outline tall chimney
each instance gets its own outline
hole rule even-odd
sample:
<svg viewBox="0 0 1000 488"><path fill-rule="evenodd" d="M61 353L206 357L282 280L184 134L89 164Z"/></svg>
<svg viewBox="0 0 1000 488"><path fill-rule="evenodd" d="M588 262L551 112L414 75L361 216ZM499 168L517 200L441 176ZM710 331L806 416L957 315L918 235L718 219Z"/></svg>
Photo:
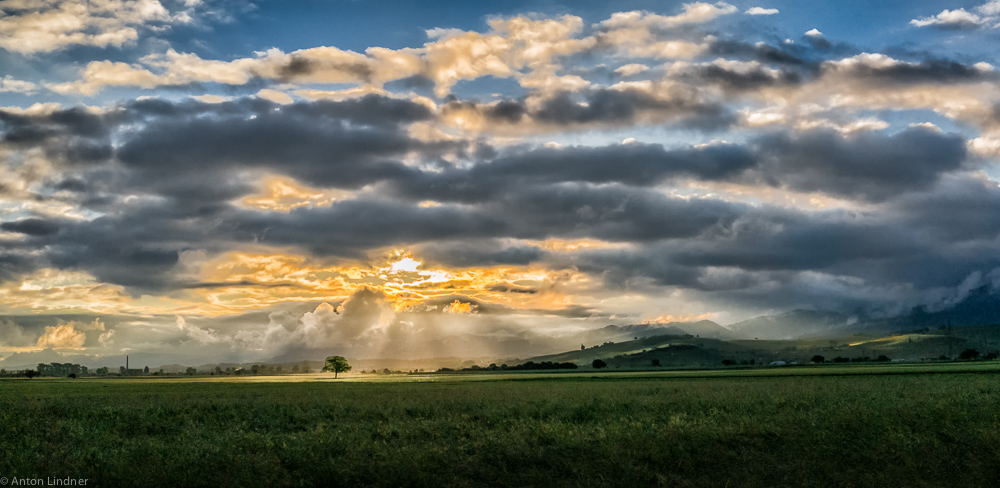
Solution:
<svg viewBox="0 0 1000 488"><path fill-rule="evenodd" d="M126 357L126 372L128 372L129 368L128 358L128 354Z"/></svg>

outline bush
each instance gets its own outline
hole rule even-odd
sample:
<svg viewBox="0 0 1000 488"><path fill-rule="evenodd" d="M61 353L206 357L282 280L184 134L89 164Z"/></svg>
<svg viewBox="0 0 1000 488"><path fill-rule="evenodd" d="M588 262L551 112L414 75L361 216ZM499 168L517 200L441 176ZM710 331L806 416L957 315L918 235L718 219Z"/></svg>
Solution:
<svg viewBox="0 0 1000 488"><path fill-rule="evenodd" d="M592 363L592 367L595 369L602 369L607 367L607 363L604 361L600 359L595 359Z"/></svg>
<svg viewBox="0 0 1000 488"><path fill-rule="evenodd" d="M976 359L981 355L978 351L974 349L967 349L959 354L959 359L966 360L971 360Z"/></svg>
<svg viewBox="0 0 1000 488"><path fill-rule="evenodd" d="M815 355L811 358L811 362L816 363L824 363L825 361L825 357L821 355Z"/></svg>

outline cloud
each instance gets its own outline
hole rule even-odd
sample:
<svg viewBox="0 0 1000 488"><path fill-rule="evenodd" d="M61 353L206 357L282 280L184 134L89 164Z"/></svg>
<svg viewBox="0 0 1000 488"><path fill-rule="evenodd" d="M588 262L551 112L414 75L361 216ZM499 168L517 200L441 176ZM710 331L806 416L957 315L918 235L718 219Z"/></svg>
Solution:
<svg viewBox="0 0 1000 488"><path fill-rule="evenodd" d="M872 201L880 201L905 192L930 188L943 174L960 169L966 157L965 141L958 136L941 134L918 126L888 137L874 135L868 132L856 132L844 137L825 131L813 131L794 136L765 136L757 141L764 163L761 169L763 180L780 182L801 191L821 191L832 194ZM906 162L906 171L898 171L899 162Z"/></svg>
<svg viewBox="0 0 1000 488"><path fill-rule="evenodd" d="M8 51L23 54L45 53L78 45L102 47L119 47L137 40L141 31L148 27L161 27L179 24L192 23L202 9L200 3L188 3L172 12L157 0L106 0L98 2L89 2L78 0L37 0L39 1L6 2L0 8L4 15L0 16L0 47Z"/></svg>
<svg viewBox="0 0 1000 488"><path fill-rule="evenodd" d="M36 236L42 236L54 234L59 231L59 225L52 221L34 218L13 221L0 223L0 230Z"/></svg>
<svg viewBox="0 0 1000 488"><path fill-rule="evenodd" d="M898 60L886 55L877 53L862 53L855 56L822 63L822 69L840 75L847 75L872 84L883 83L913 84L924 83L946 84L951 83L970 83L997 80L997 75L991 65L984 63L969 65L946 59L928 59L921 62L910 62Z"/></svg>
<svg viewBox="0 0 1000 488"><path fill-rule="evenodd" d="M931 26L943 29L976 29L988 24L990 20L969 12L962 8L951 10L946 9L934 16L911 20L909 24L919 27L926 27Z"/></svg>
<svg viewBox="0 0 1000 488"><path fill-rule="evenodd" d="M295 101L286 93L270 89L262 89L257 92L256 96L279 104L285 105L293 103Z"/></svg>
<svg viewBox="0 0 1000 488"><path fill-rule="evenodd" d="M38 90L38 85L32 82L14 79L10 74L0 79L0 93L5 92L32 94Z"/></svg>
<svg viewBox="0 0 1000 488"><path fill-rule="evenodd" d="M736 7L723 2L712 4L701 2L683 4L683 12L674 16L665 16L648 12L633 11L615 13L608 19L599 23L600 27L610 30L630 29L637 27L652 28L672 28L687 24L697 24L709 22L720 16L734 13L738 11Z"/></svg>
<svg viewBox="0 0 1000 488"><path fill-rule="evenodd" d="M46 326L42 334L36 342L36 346L40 348L65 349L81 349L84 345L86 338L85 333L75 329L73 323L66 323L53 326Z"/></svg>
<svg viewBox="0 0 1000 488"><path fill-rule="evenodd" d="M447 103L441 109L441 116L448 124L475 131L490 131L502 134L522 135L544 131L564 130L568 127L584 128L597 126L616 127L624 125L666 123L679 127L708 131L721 130L736 122L735 116L726 110L721 101L688 85L666 80L620 82L608 88L595 88L577 92L559 91L523 100L502 100L488 104L476 104L459 101Z"/></svg>
<svg viewBox="0 0 1000 488"><path fill-rule="evenodd" d="M967 11L963 8L952 10L946 9L934 16L911 20L909 24L919 27L933 27L946 30L972 30L987 27L1000 27L1000 1L992 0L975 8L979 15Z"/></svg>
<svg viewBox="0 0 1000 488"><path fill-rule="evenodd" d="M709 63L689 64L676 64L669 70L669 75L694 85L714 84L729 90L739 91L754 90L762 88L789 85L797 85L803 81L803 77L795 71L776 69L768 67L755 60L751 61L738 61L719 58Z"/></svg>
<svg viewBox="0 0 1000 488"><path fill-rule="evenodd" d="M709 54L718 56L733 57L740 59L753 59L770 66L774 64L795 67L811 67L816 63L805 58L810 54L802 46L786 44L775 47L765 42L749 43L740 40L726 39L715 39L709 46Z"/></svg>
<svg viewBox="0 0 1000 488"><path fill-rule="evenodd" d="M514 79L524 88L543 91L589 88L590 83L580 76L563 73L562 59L599 50L611 50L625 56L679 59L688 59L703 53L708 46L704 41L672 37L665 32L685 26L699 25L737 11L736 7L721 2L684 4L684 11L672 17L646 12L619 12L594 27L599 31L594 35L584 36L584 23L580 17L568 15L550 19L521 16L491 19L486 33L451 29L431 29L427 31L429 41L416 48L391 49L372 47L361 53L328 46L309 48L287 53L274 48L230 61L209 60L192 53L183 53L170 49L163 53L149 55L132 64L108 60L90 62L81 72L79 80L45 85L58 93L92 96L107 86L134 86L147 89L164 86L184 87L199 83L243 85L260 80L302 83L347 83L364 90L381 90L386 83L418 77L432 81L437 97L445 97L457 82L489 76Z"/></svg>
<svg viewBox="0 0 1000 488"><path fill-rule="evenodd" d="M745 13L748 15L758 16L759 15L772 15L780 13L778 9L770 9L759 7L753 7L746 10Z"/></svg>
<svg viewBox="0 0 1000 488"><path fill-rule="evenodd" d="M385 339L392 334L391 328L396 324L395 313L385 294L380 291L363 287L337 307L325 302L298 318L288 313L280 312L270 314L268 327L259 339L259 345L271 354L281 354L304 349L318 349L330 351L348 351L364 354L367 348L383 345Z"/></svg>
<svg viewBox="0 0 1000 488"><path fill-rule="evenodd" d="M597 41L592 38L574 39L583 27L580 17L565 16L558 19L533 20L522 17L490 20L490 31L486 33L432 30L427 33L433 39L419 48L390 49L373 47L361 53L325 46L285 53L276 48L256 53L255 57L226 61L206 60L193 53L180 53L170 49L164 53L145 56L139 65L108 61L92 61L82 71L79 81L48 85L55 92L94 95L105 86L136 86L149 89L159 86L179 86L208 82L236 85L244 85L258 78L287 82L314 83L352 83L377 89L387 82L420 75L435 82L437 96L445 96L456 82L485 76L514 77L523 80L526 85L544 84L543 80L556 78L557 59L590 49ZM529 73L520 72L528 67Z"/></svg>
<svg viewBox="0 0 1000 488"><path fill-rule="evenodd" d="M0 346L15 347L27 347L35 345L37 341L33 334L28 333L21 325L11 320L3 320L0 324Z"/></svg>
<svg viewBox="0 0 1000 488"><path fill-rule="evenodd" d="M183 316L177 315L176 320L177 328L184 332L187 338L199 344L212 344L222 342L224 339L216 334L213 329L203 329L199 327L187 324ZM111 336L106 337L102 335L105 343Z"/></svg>
<svg viewBox="0 0 1000 488"><path fill-rule="evenodd" d="M114 343L114 338L116 331L115 329L110 329L100 334L98 339L99 345L106 347Z"/></svg>
<svg viewBox="0 0 1000 488"><path fill-rule="evenodd" d="M614 72L624 77L634 76L641 73L648 71L650 67L640 64L631 63L620 67L615 69Z"/></svg>

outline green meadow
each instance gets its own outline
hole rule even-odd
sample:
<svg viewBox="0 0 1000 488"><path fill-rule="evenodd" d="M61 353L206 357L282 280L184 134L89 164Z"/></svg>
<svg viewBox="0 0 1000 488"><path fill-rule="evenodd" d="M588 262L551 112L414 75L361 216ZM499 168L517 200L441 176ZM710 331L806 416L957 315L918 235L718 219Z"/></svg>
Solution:
<svg viewBox="0 0 1000 488"><path fill-rule="evenodd" d="M11 478L88 478L87 486L206 487L301 486L819 486L994 486L1000 477L1000 366L994 362L960 364L874 365L660 372L592 372L507 374L347 375L336 380L324 375L228 378L46 379L0 381L0 476Z"/></svg>

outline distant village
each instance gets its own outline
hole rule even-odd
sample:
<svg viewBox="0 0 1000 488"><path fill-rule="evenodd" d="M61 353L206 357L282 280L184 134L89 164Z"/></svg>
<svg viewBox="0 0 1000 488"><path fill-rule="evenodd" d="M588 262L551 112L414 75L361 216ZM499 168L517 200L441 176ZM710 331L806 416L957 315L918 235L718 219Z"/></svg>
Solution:
<svg viewBox="0 0 1000 488"><path fill-rule="evenodd" d="M187 367L182 371L166 371L162 368L152 372L148 366L141 368L130 368L126 356L126 366L121 366L116 370L106 366L93 369L74 363L39 363L36 369L30 369L12 370L0 369L0 377L66 377L73 378L90 376L109 377L177 376L210 375L208 376L267 375L300 374L313 372L307 363L287 365L277 365L255 364L249 367L233 366L223 367L217 366L207 371L201 371L193 367Z"/></svg>

